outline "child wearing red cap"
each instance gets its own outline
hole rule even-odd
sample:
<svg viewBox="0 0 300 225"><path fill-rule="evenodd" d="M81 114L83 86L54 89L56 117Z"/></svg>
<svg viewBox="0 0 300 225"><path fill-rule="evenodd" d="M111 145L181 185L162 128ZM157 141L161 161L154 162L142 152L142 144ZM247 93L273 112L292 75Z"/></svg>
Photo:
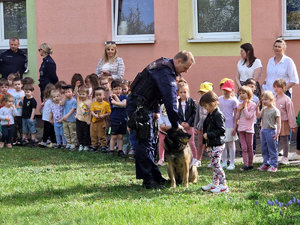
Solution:
<svg viewBox="0 0 300 225"><path fill-rule="evenodd" d="M233 80L229 79L227 80L226 80L222 86L220 85L222 92L223 90L223 95L219 97L219 107L221 111L224 115L226 119L225 122L226 131L225 134L225 148L222 155L222 167L227 169L228 170L234 170L235 168L234 162L235 158L235 153L236 149L235 142L238 138L236 132L236 130L234 130L234 122L237 109L238 101L238 100L234 95L234 84ZM227 150L229 150L230 160L230 165L227 167Z"/></svg>

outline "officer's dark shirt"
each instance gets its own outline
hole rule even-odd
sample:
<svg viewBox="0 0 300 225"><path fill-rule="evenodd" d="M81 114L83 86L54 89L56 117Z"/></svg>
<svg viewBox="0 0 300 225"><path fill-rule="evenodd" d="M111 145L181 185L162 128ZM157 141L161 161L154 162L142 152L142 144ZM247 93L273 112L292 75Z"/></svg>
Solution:
<svg viewBox="0 0 300 225"><path fill-rule="evenodd" d="M168 67L164 67L159 69L150 70L149 73L151 75L152 79L153 80L149 82L154 82L156 87L163 102L166 108L167 114L172 127L177 128L180 120L178 115L177 102L177 92L176 77L175 66L172 70ZM173 60L174 59L165 59L168 60L174 65Z"/></svg>
<svg viewBox="0 0 300 225"><path fill-rule="evenodd" d="M48 83L56 84L58 82L58 78L56 72L56 65L54 61L50 55L49 55L44 58L43 57L43 61L39 70L40 74L40 76L39 80L40 84L39 85L41 89L44 89Z"/></svg>
<svg viewBox="0 0 300 225"><path fill-rule="evenodd" d="M10 73L14 73L19 72L21 76L22 78L22 76L25 71L27 67L27 57L23 51L19 49L18 50L15 54L10 48L9 50L7 50L0 55L0 74L1 72L3 78L7 78Z"/></svg>

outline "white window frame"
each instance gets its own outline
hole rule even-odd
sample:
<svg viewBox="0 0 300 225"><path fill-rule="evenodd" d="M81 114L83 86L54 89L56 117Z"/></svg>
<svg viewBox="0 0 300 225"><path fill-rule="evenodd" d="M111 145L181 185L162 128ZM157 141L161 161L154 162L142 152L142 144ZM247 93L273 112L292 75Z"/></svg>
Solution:
<svg viewBox="0 0 300 225"><path fill-rule="evenodd" d="M150 34L130 35L118 35L117 31L118 27L118 7L119 1L117 0L112 0L112 39L118 44L123 44L150 43L154 43L155 41L155 36L154 34Z"/></svg>
<svg viewBox="0 0 300 225"><path fill-rule="evenodd" d="M0 49L8 49L9 47L9 39L5 39L4 36L4 17L3 6L3 2L0 2ZM27 39L19 39L20 44L19 48L27 48Z"/></svg>
<svg viewBox="0 0 300 225"><path fill-rule="evenodd" d="M240 28L241 21L240 20L240 2L239 5L239 32L218 32L202 33L198 33L198 23L197 0L193 0L193 35L194 33L193 39L189 39L188 42L237 42L241 41Z"/></svg>
<svg viewBox="0 0 300 225"><path fill-rule="evenodd" d="M298 30L288 30L286 29L287 25L287 13L286 8L287 4L286 0L282 0L282 37L287 40L295 40L300 39L300 29Z"/></svg>

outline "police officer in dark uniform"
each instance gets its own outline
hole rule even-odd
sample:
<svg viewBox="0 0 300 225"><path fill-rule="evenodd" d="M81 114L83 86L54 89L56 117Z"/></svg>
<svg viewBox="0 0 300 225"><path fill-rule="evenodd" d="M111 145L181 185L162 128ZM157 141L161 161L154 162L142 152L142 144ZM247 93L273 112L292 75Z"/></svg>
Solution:
<svg viewBox="0 0 300 225"><path fill-rule="evenodd" d="M0 73L2 74L2 78L7 78L9 74L14 73L19 73L22 79L23 74L27 69L27 57L23 51L19 49L19 39L15 37L14 37L9 40L10 49L3 52L0 56Z"/></svg>
<svg viewBox="0 0 300 225"><path fill-rule="evenodd" d="M56 72L56 64L50 55L51 53L52 55L53 51L51 47L48 43L44 43L40 45L39 52L42 57L43 57L43 61L39 70L40 74L39 83L40 81L39 85L41 93L41 101L43 101L44 95L44 90L48 83L51 83L55 85L58 81L58 78Z"/></svg>
<svg viewBox="0 0 300 225"><path fill-rule="evenodd" d="M154 155L155 149L155 139L154 134L153 121L159 110L159 106L162 102L165 105L168 116L173 128L178 128L179 124L179 118L177 108L177 94L176 77L189 69L194 62L194 57L189 51L180 51L173 59L161 58L151 63L140 73L136 77L131 86L131 94L128 96L126 110L129 119L128 124L129 128L136 130L137 136L137 143L135 153L136 177L138 179L143 179L143 188L152 189L161 187L166 181L162 176L158 167L155 163Z"/></svg>

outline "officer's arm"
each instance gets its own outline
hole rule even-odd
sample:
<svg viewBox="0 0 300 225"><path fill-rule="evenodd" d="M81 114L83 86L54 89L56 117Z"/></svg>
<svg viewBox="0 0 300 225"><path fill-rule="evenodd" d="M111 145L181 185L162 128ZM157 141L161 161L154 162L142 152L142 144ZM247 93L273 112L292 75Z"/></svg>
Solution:
<svg viewBox="0 0 300 225"><path fill-rule="evenodd" d="M51 82L51 83L56 84L58 82L58 78L56 72L56 64L54 63L48 63L47 68L48 75Z"/></svg>
<svg viewBox="0 0 300 225"><path fill-rule="evenodd" d="M163 102L165 105L168 117L171 124L173 128L177 128L179 123L179 119L177 105L177 96L176 91L177 89L175 75L172 74L171 70L166 68L166 69L161 70L158 76L155 76L156 83L159 90L163 98Z"/></svg>

